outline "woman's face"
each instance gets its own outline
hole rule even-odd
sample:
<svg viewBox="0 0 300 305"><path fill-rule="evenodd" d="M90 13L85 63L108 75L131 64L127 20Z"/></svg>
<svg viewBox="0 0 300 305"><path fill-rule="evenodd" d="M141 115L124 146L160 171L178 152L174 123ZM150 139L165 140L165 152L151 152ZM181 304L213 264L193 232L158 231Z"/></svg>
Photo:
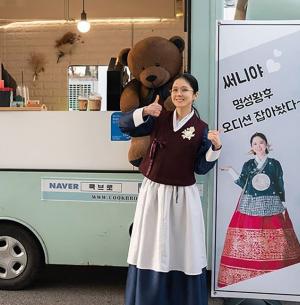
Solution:
<svg viewBox="0 0 300 305"><path fill-rule="evenodd" d="M173 84L171 91L171 98L173 103L177 109L180 108L191 108L194 100L195 100L197 96L194 92L191 86L185 79L181 78L178 78Z"/></svg>
<svg viewBox="0 0 300 305"><path fill-rule="evenodd" d="M266 155L267 143L266 144L265 140L258 136L257 136L253 138L251 147L255 154L259 156L264 156Z"/></svg>

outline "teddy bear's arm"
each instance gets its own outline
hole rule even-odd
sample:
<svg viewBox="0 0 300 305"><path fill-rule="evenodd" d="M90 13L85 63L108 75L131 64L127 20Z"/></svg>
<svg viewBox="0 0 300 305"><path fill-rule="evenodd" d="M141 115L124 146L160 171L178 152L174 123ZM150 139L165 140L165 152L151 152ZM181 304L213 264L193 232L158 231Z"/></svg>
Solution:
<svg viewBox="0 0 300 305"><path fill-rule="evenodd" d="M133 137L137 137L149 135L152 131L154 128L155 118L151 116L146 116L146 121L138 126L135 126L133 115L135 110L134 111L126 112L127 113L122 113L119 122L119 126L121 131Z"/></svg>
<svg viewBox="0 0 300 305"><path fill-rule="evenodd" d="M248 0L238 0L237 2L235 14L234 19L237 20L244 20L246 19L246 15Z"/></svg>
<svg viewBox="0 0 300 305"><path fill-rule="evenodd" d="M121 95L120 102L120 108L122 112L127 112L137 108L140 106L140 101L139 94L140 86L137 80L133 79L126 85Z"/></svg>

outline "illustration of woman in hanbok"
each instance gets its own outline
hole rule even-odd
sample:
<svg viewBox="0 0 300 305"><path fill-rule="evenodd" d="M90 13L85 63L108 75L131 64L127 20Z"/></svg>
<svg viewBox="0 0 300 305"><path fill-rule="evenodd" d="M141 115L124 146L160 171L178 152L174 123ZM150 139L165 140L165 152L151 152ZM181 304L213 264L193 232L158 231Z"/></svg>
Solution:
<svg viewBox="0 0 300 305"><path fill-rule="evenodd" d="M218 280L218 286L222 287L233 284L282 268L295 264L300 262L300 246L287 210L284 205L285 199L285 194L282 168L280 162L268 156L269 150L269 145L266 136L261 133L254 133L250 139L251 151L254 157L244 163L240 176L230 166L221 169L228 171L234 179L235 183L243 189L235 211L230 222L225 239L223 252L221 258Z"/></svg>

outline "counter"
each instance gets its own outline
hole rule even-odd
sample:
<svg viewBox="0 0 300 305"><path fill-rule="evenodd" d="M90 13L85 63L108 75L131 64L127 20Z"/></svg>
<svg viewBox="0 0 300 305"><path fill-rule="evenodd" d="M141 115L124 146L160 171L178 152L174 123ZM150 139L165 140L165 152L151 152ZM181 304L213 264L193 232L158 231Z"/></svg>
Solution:
<svg viewBox="0 0 300 305"><path fill-rule="evenodd" d="M31 107L0 107L0 111L46 111L47 109L47 107L43 104L44 105L34 107L30 106Z"/></svg>
<svg viewBox="0 0 300 305"><path fill-rule="evenodd" d="M113 112L80 112L75 111L71 112L63 111L0 111L0 126L1 134L0 157L0 169L38 169L61 170L133 170L127 159L128 152L130 141L111 141L111 116Z"/></svg>

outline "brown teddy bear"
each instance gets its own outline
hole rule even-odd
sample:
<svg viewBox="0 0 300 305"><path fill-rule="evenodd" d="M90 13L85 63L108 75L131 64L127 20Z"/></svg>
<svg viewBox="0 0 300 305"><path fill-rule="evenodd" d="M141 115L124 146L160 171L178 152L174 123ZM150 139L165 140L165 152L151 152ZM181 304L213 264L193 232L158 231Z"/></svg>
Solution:
<svg viewBox="0 0 300 305"><path fill-rule="evenodd" d="M170 111L175 109L170 97L170 91L173 80L176 76L182 72L182 54L185 45L184 41L181 37L175 36L169 39L159 37L149 37L142 40L135 44L132 49L127 48L122 50L119 55L119 60L124 66L128 66L132 75L134 78L125 86L120 99L120 108L122 112L126 112L148 105L153 102L157 94L160 97L159 102L166 110ZM128 158L131 164L138 167L149 145L149 136L144 137L132 137L131 144L128 154Z"/></svg>
<svg viewBox="0 0 300 305"><path fill-rule="evenodd" d="M248 0L238 0L237 2L235 14L234 19L237 20L244 20L246 19L246 15Z"/></svg>

